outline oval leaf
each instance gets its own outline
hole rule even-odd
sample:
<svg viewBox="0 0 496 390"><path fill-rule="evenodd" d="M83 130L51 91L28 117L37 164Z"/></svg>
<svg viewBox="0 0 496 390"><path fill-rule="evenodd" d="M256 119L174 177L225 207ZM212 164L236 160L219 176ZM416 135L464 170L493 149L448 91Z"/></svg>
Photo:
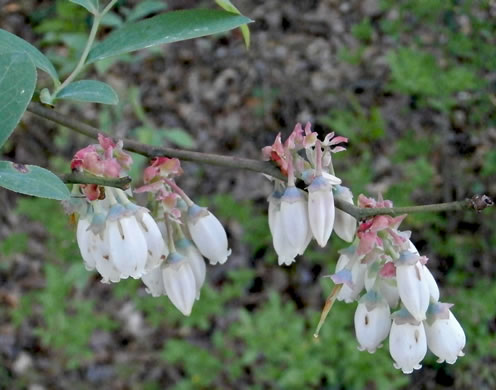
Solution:
<svg viewBox="0 0 496 390"><path fill-rule="evenodd" d="M61 200L70 199L70 193L65 184L54 174L48 170L37 166L31 165L17 164L6 161L0 161L0 186L19 193L40 197Z"/></svg>
<svg viewBox="0 0 496 390"><path fill-rule="evenodd" d="M3 57L4 52L21 51L27 53L36 67L48 73L57 85L59 82L58 76L54 67L47 57L28 42L0 28L0 52Z"/></svg>
<svg viewBox="0 0 496 390"><path fill-rule="evenodd" d="M91 13L95 15L98 11L99 7L99 0L70 0L70 2L77 4L83 7Z"/></svg>
<svg viewBox="0 0 496 390"><path fill-rule="evenodd" d="M117 94L111 86L102 82L94 80L82 80L70 84L59 92L56 97L58 99L66 99L87 102L92 102L106 104L117 104L119 100Z"/></svg>
<svg viewBox="0 0 496 390"><path fill-rule="evenodd" d="M27 107L33 95L36 83L36 69L29 56L22 52L8 52L0 54L0 148L11 134L19 122Z"/></svg>
<svg viewBox="0 0 496 390"><path fill-rule="evenodd" d="M253 21L247 17L220 10L195 9L193 10L183 10L170 12L137 22L124 24L121 28L113 32L102 42L96 45L91 51L88 58L89 63L109 57L157 45L205 36L230 30Z"/></svg>

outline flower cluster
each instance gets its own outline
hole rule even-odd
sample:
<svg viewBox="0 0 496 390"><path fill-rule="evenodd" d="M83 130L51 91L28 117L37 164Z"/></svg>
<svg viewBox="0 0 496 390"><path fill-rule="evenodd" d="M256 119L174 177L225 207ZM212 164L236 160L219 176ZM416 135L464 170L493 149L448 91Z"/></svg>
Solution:
<svg viewBox="0 0 496 390"><path fill-rule="evenodd" d="M77 241L87 270L96 270L101 276L104 283L114 283L127 278L142 279L150 294L155 297L167 295L173 304L185 315L190 315L194 301L200 297L200 290L205 280L206 266L203 256L207 258L211 264L224 263L230 254L226 232L217 218L206 209L194 204L173 180L183 172L178 159L155 158L144 174L145 185L134 192L150 192L153 196L153 210L157 211L154 219L148 210L130 201L127 193L119 189L94 185L74 185L72 201L67 205L70 212L79 214L77 229ZM110 139L100 135L98 144L89 146L77 152L70 164L74 171L89 173L106 178L116 178L125 173L132 163L131 157L123 151L121 143L115 143Z"/></svg>
<svg viewBox="0 0 496 390"><path fill-rule="evenodd" d="M269 204L268 221L273 240L273 245L278 256L279 265L289 265L294 262L297 255L302 255L313 237L321 247L326 246L333 230L344 240L351 242L355 236L356 226L356 221L353 217L334 207L334 199L339 198L348 203L353 203L353 195L349 189L341 185L341 180L335 176L332 164L332 154L346 149L339 145L347 142L346 137L334 136L334 133L327 134L323 141L319 140L316 132L312 132L310 122L304 128L298 123L286 141L282 143L281 134L278 134L273 145L265 147L262 151L265 160L273 161L287 177L287 183L280 180L274 180L274 189L268 200ZM297 178L307 185L306 191L296 187Z"/></svg>
<svg viewBox="0 0 496 390"><path fill-rule="evenodd" d="M359 301L354 318L356 336L359 344L359 349L374 353L389 335L389 348L395 367L406 373L410 373L419 368L428 348L438 357L438 361L453 364L461 355L466 342L464 331L449 308L453 305L439 302L440 292L435 280L426 265L428 259L420 254L410 240L410 232L397 230L406 215L395 217L380 215L361 222L357 231L357 237L351 246L343 250L336 266L336 273L330 277L341 288L336 299L347 302ZM358 201L360 207L392 207L392 203L388 201L369 199L360 194Z"/></svg>

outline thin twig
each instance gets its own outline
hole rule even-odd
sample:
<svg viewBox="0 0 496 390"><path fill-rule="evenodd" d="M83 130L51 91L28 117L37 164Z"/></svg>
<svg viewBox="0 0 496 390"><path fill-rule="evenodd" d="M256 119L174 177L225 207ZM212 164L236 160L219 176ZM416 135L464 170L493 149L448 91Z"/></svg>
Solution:
<svg viewBox="0 0 496 390"><path fill-rule="evenodd" d="M174 157L184 160L203 164L220 166L229 168L250 170L254 172L263 173L278 179L286 181L287 179L276 166L269 162L232 156L221 155L197 152L144 144L130 139L123 139L123 145L126 150L151 158L161 156ZM493 205L492 199L485 195L477 195L469 199L454 202L404 207L382 208L360 208L336 198L335 203L337 208L353 216L358 220L377 215L397 215L409 213L473 210L480 211ZM37 103L30 103L27 110L34 114L73 130L91 138L97 139L99 133L105 133L98 129L79 120L70 117Z"/></svg>

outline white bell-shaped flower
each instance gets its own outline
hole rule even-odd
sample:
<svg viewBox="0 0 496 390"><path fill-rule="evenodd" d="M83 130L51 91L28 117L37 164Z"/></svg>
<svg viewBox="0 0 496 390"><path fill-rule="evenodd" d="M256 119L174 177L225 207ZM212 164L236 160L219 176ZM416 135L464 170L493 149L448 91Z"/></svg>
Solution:
<svg viewBox="0 0 496 390"><path fill-rule="evenodd" d="M185 238L184 238L175 243L176 247L179 254L183 255L190 264L192 270L195 278L196 290L196 299L198 300L200 297L200 291L205 281L206 275L206 265L204 260L201 254L191 241Z"/></svg>
<svg viewBox="0 0 496 390"><path fill-rule="evenodd" d="M140 226L135 216L126 216L113 221L107 221L105 229L104 235L109 252L111 262L121 273L121 278L126 278L130 276L136 279L138 279L145 274L145 268L148 255L147 250L147 243Z"/></svg>
<svg viewBox="0 0 496 390"><path fill-rule="evenodd" d="M89 230L90 225L90 221L85 218L80 218L78 222L76 235L78 244L84 263L86 270L90 271L96 269L96 262L94 257L90 250L90 234L92 234Z"/></svg>
<svg viewBox="0 0 496 390"><path fill-rule="evenodd" d="M433 302L438 302L439 300L440 295L440 291L436 281L434 277L426 265L422 265L422 269L424 273L424 276L427 282L430 296L430 301Z"/></svg>
<svg viewBox="0 0 496 390"><path fill-rule="evenodd" d="M159 297L165 295L167 295L165 290L163 277L162 272L162 266L160 265L150 270L141 278L146 287L146 292L150 294L154 297Z"/></svg>
<svg viewBox="0 0 496 390"><path fill-rule="evenodd" d="M381 345L384 339L388 336L391 325L391 317L389 307L385 301L381 298L375 292L371 291L362 297L358 305L354 317L355 333L359 345L358 349L361 351L366 350L373 354Z"/></svg>
<svg viewBox="0 0 496 390"><path fill-rule="evenodd" d="M81 218L78 223L77 230L77 242L87 270L96 270L101 275L103 283L118 282L121 278L121 273L115 267L111 261L110 258L108 246L102 237L103 232L101 232L96 234L90 229L91 225L89 218Z"/></svg>
<svg viewBox="0 0 496 390"><path fill-rule="evenodd" d="M395 280L390 280L382 279L378 284L377 288L379 292L386 300L390 308L396 308L398 305L400 297L399 296L399 292Z"/></svg>
<svg viewBox="0 0 496 390"><path fill-rule="evenodd" d="M144 212L140 217L139 220L141 231L145 239L147 246L147 258L145 268L147 272L159 266L166 258L169 252L157 223L154 220L148 213Z"/></svg>
<svg viewBox="0 0 496 390"><path fill-rule="evenodd" d="M434 277L426 265L423 265L422 269L423 269L428 286L430 295L430 300L433 302L437 302L439 301L440 293L439 288L436 281ZM419 252L410 239L409 241L409 246L408 251L412 252L418 256L420 256Z"/></svg>
<svg viewBox="0 0 496 390"><path fill-rule="evenodd" d="M282 193L278 191L274 191L268 199L269 204L268 211L268 221L274 248L278 256L278 265L290 265L295 261L295 257L299 254L297 248L292 245L293 243L287 239L283 231L281 216L281 201Z"/></svg>
<svg viewBox="0 0 496 390"><path fill-rule="evenodd" d="M432 321L425 321L425 330L427 338L427 343L428 347L438 358L438 362L441 363L445 361L449 364L454 364L459 356L464 356L463 349L465 347L466 337L462 327L448 307L446 309L446 316L439 316Z"/></svg>
<svg viewBox="0 0 496 390"><path fill-rule="evenodd" d="M171 252L165 263L161 266L165 292L166 292L169 298L176 308L182 312L186 316L190 315L197 293L195 276L191 267L191 264L183 256L176 252Z"/></svg>
<svg viewBox="0 0 496 390"><path fill-rule="evenodd" d="M331 185L321 176L316 176L308 188L308 217L310 228L314 238L321 247L325 247L329 239L333 229L335 217L334 199Z"/></svg>
<svg viewBox="0 0 496 390"><path fill-rule="evenodd" d="M224 264L231 252L228 246L227 236L225 230L219 220L205 208L202 208L195 204L188 208L188 214L187 223L191 237L201 254L209 260L210 264L214 265L218 263Z"/></svg>
<svg viewBox="0 0 496 390"><path fill-rule="evenodd" d="M398 318L394 318L390 331L389 338L389 348L391 356L394 361L394 367L402 370L404 374L409 374L416 370L421 368L421 362L425 356L427 351L427 342L423 322L418 322L404 321Z"/></svg>
<svg viewBox="0 0 496 390"><path fill-rule="evenodd" d="M110 254L108 245L104 238L102 238L100 234L93 234L91 231L89 237L90 246L90 250L95 260L95 264L97 272L101 275L102 279L102 283L119 282L122 277L122 273L117 269L113 263L110 258Z"/></svg>
<svg viewBox="0 0 496 390"><path fill-rule="evenodd" d="M407 309L417 321L425 320L427 310L429 305L430 297L429 287L426 275L423 268L424 266L417 260L414 264L410 264L408 260L403 261L403 258L407 259L410 253L405 251L400 255L400 260L396 262L396 275L398 291L402 302Z"/></svg>
<svg viewBox="0 0 496 390"><path fill-rule="evenodd" d="M356 231L357 227L357 222L355 218L349 214L341 210L336 208L335 213L334 228L334 232L343 240L348 242L352 242L355 236ZM348 203L353 204L353 195L349 188L343 186L337 185L334 189L334 196L336 199L340 199Z"/></svg>
<svg viewBox="0 0 496 390"><path fill-rule="evenodd" d="M394 308L398 305L399 301L399 293L398 291L395 277L385 277L381 276L379 272L381 264L376 262L368 265L365 277L365 287L366 291L377 290L380 296L384 298L388 304L390 308Z"/></svg>
<svg viewBox="0 0 496 390"><path fill-rule="evenodd" d="M285 191L281 199L280 212L280 222L282 226L282 232L285 236L286 242L291 242L293 247L296 249L298 254L303 254L308 244L308 236L310 230L308 220L308 211L307 202L304 193L300 190L293 186L289 186Z"/></svg>
<svg viewBox="0 0 496 390"><path fill-rule="evenodd" d="M273 243L274 248L278 256L278 265L291 265L295 261L295 257L299 254L298 249L293 245L294 243L290 240L289 240L284 231L283 226L280 210L276 210L272 219L273 229L272 235Z"/></svg>
<svg viewBox="0 0 496 390"><path fill-rule="evenodd" d="M344 283L337 296L337 300L347 302L345 303L350 303L356 300L363 289L365 285L365 277L367 269L367 265L360 262L360 258L355 254L341 254L336 266L336 273L346 268L351 270L351 281L352 285L345 284Z"/></svg>

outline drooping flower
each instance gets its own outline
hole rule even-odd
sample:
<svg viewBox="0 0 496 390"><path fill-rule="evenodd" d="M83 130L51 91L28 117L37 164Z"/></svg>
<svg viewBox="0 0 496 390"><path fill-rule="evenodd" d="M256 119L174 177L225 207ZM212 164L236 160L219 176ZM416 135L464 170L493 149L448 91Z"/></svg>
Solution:
<svg viewBox="0 0 496 390"><path fill-rule="evenodd" d="M419 257L407 251L403 251L396 263L396 277L399 295L403 304L406 308L417 321L421 321L425 320L427 310L429 305L430 297L429 287L423 266L419 261Z"/></svg>
<svg viewBox="0 0 496 390"><path fill-rule="evenodd" d="M314 238L321 247L325 247L331 235L333 229L335 217L335 211L333 194L331 185L321 176L316 176L308 188L308 217L310 228Z"/></svg>
<svg viewBox="0 0 496 390"><path fill-rule="evenodd" d="M191 241L186 238L182 238L176 242L176 246L178 253L185 257L186 261L189 262L195 278L196 292L196 299L200 299L200 292L203 285L205 281L206 275L206 265L204 260L201 254Z"/></svg>
<svg viewBox="0 0 496 390"><path fill-rule="evenodd" d="M421 368L421 362L425 356L427 351L427 344L426 335L423 323L415 320L406 310L401 310L393 314L393 321L390 332L389 339L389 347L391 356L394 361L394 367L402 370L404 374L409 374Z"/></svg>
<svg viewBox="0 0 496 390"><path fill-rule="evenodd" d="M439 288L436 282L434 277L426 265L423 265L422 270L423 268L424 276L427 282L430 295L431 302L435 302L439 301L440 293ZM420 256L419 252L413 243L409 240L409 246L408 251L412 252L418 256Z"/></svg>
<svg viewBox="0 0 496 390"><path fill-rule="evenodd" d="M365 274L367 269L367 265L361 262L361 258L356 251L356 247L353 246L340 251L341 255L336 265L336 271L335 275L345 270L349 272L351 280L347 283L344 283L337 296L337 300L347 302L345 303L350 303L356 300L364 287L365 281Z"/></svg>
<svg viewBox="0 0 496 390"><path fill-rule="evenodd" d="M361 351L366 350L373 354L381 345L388 335L391 327L391 319L389 306L385 300L375 291L370 291L361 298L357 307L354 318L355 332L359 345L358 349Z"/></svg>
<svg viewBox="0 0 496 390"><path fill-rule="evenodd" d="M166 261L143 276L142 279L147 288L147 292L156 297L167 295L174 306L186 316L190 315L194 303L197 296L197 286L193 269L190 262L183 256L177 252L174 251L169 254Z"/></svg>
<svg viewBox="0 0 496 390"><path fill-rule="evenodd" d="M285 236L286 242L291 242L298 254L303 254L309 243L309 237L311 233L308 220L308 208L306 198L302 191L293 186L288 186L281 198L280 209L280 221L282 228L282 233Z"/></svg>
<svg viewBox="0 0 496 390"><path fill-rule="evenodd" d="M87 231L88 231L91 223L87 218L79 218L81 219L78 221L76 237L77 235L77 242L80 249L81 255L83 259L86 270L91 271L96 268L96 261L94 256L91 250L90 243L91 238Z"/></svg>
<svg viewBox="0 0 496 390"><path fill-rule="evenodd" d="M212 265L219 263L224 264L231 253L231 251L228 247L227 235L221 223L210 211L193 203L188 209L187 222L188 228L192 239L202 255L207 258Z"/></svg>
<svg viewBox="0 0 496 390"><path fill-rule="evenodd" d="M90 271L96 269L99 274L101 275L103 283L118 282L121 278L121 274L110 260L109 249L102 237L102 233L95 233L90 229L91 223L88 218L81 218L78 223L77 232L77 240L79 248L85 264L85 268Z"/></svg>
<svg viewBox="0 0 496 390"><path fill-rule="evenodd" d="M161 268L165 292L176 308L182 312L186 316L190 315L194 303L197 296L197 290L195 278L191 265L183 256L176 252L171 252L167 260Z"/></svg>
<svg viewBox="0 0 496 390"><path fill-rule="evenodd" d="M110 260L116 268L121 274L121 278L125 279L130 276L133 278L138 279L145 274L145 269L147 258L147 243L138 223L134 216L128 216L107 223L104 233L105 244L108 247Z"/></svg>
<svg viewBox="0 0 496 390"><path fill-rule="evenodd" d="M139 219L141 229L147 245L147 252L148 254L145 269L150 270L160 265L167 257L169 253L167 246L163 238L160 230L157 224L147 212L141 214L141 219Z"/></svg>
<svg viewBox="0 0 496 390"><path fill-rule="evenodd" d="M283 192L275 190L268 200L269 204L268 219L270 232L271 232L274 248L278 256L278 265L291 265L295 260L295 258L298 254L298 248L293 245L293 241L288 238L284 231L281 215L281 200Z"/></svg>
<svg viewBox="0 0 496 390"><path fill-rule="evenodd" d="M453 305L441 303L433 303L429 308L427 321L424 321L428 347L438 358L438 362L441 363L445 361L449 364L454 364L458 357L464 356L463 349L465 347L466 337L463 329L449 308Z"/></svg>
<svg viewBox="0 0 496 390"><path fill-rule="evenodd" d="M343 240L348 242L352 242L354 238L356 232L357 226L357 222L355 218L349 214L341 210L336 208L335 213L334 230L337 235ZM353 195L348 188L343 186L337 185L334 189L334 195L336 199L340 199L345 202L353 204Z"/></svg>

